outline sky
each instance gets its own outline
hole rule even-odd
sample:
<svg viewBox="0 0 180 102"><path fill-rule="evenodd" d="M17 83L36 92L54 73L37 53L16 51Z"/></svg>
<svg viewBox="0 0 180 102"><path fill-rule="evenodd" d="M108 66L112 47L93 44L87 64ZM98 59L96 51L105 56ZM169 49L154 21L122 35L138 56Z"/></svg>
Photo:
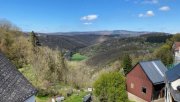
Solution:
<svg viewBox="0 0 180 102"><path fill-rule="evenodd" d="M180 32L180 0L0 0L0 20L7 20L11 22L17 26L23 31L47 32L61 32L82 31L87 31L110 30L119 30L142 31L155 31L162 32L175 33Z"/></svg>

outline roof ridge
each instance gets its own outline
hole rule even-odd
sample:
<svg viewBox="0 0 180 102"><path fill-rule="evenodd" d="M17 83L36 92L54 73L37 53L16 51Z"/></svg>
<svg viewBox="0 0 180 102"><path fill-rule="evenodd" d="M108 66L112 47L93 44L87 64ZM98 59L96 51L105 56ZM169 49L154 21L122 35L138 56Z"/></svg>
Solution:
<svg viewBox="0 0 180 102"><path fill-rule="evenodd" d="M167 69L163 64L161 60L150 60L152 61L147 61L143 62L145 61L138 63L140 64L142 69L143 69L145 73L154 85L160 83L164 81L164 76L166 76L162 73L166 73L165 72Z"/></svg>
<svg viewBox="0 0 180 102"><path fill-rule="evenodd" d="M162 77L164 77L164 75L157 65L155 64L157 63L153 62L152 63L155 67Z"/></svg>
<svg viewBox="0 0 180 102"><path fill-rule="evenodd" d="M158 61L162 61L159 59L155 59L151 60L147 60L141 61L139 63L147 62Z"/></svg>

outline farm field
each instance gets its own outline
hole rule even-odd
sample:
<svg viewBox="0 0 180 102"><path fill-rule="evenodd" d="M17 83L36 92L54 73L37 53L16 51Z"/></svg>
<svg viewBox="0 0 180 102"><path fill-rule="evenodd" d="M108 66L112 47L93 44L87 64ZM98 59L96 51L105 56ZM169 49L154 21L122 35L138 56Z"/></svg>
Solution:
<svg viewBox="0 0 180 102"><path fill-rule="evenodd" d="M77 53L73 55L71 59L73 61L81 61L87 59L89 57L79 54L81 53Z"/></svg>

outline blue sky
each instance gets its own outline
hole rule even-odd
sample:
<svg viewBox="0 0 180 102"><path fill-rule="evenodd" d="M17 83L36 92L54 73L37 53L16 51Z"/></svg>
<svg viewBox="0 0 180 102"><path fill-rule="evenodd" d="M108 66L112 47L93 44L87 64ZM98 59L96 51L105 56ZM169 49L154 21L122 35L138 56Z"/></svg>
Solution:
<svg viewBox="0 0 180 102"><path fill-rule="evenodd" d="M10 21L19 27L24 31L31 31L33 30L37 32L59 32L80 31L85 31L108 30L121 30L144 31L151 31L168 32L173 33L180 32L180 0L0 0L0 19L5 19Z"/></svg>

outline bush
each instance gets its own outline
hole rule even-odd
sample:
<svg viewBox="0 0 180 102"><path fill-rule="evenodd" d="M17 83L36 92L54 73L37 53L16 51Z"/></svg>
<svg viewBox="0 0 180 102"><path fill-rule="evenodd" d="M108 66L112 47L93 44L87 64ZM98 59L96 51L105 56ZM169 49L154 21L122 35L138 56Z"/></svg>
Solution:
<svg viewBox="0 0 180 102"><path fill-rule="evenodd" d="M125 80L124 76L117 72L111 72L109 73L105 73L101 75L98 79L98 80L95 81L94 86L95 90L94 92L97 97L98 97L100 102L127 102L128 100L126 92L125 84Z"/></svg>
<svg viewBox="0 0 180 102"><path fill-rule="evenodd" d="M37 95L39 97L51 96L55 96L59 94L58 92L54 90L50 90L46 89L47 90L43 89L39 89Z"/></svg>
<svg viewBox="0 0 180 102"><path fill-rule="evenodd" d="M73 94L73 90L72 89L68 90L68 91L66 96L69 97Z"/></svg>

